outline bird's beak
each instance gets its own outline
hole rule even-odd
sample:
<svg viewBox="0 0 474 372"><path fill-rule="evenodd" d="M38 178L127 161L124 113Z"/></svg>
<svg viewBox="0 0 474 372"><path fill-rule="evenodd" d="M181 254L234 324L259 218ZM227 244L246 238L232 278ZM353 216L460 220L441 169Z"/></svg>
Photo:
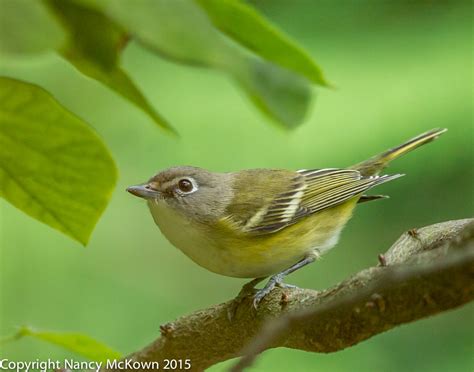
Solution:
<svg viewBox="0 0 474 372"><path fill-rule="evenodd" d="M160 194L160 192L151 188L147 185L146 184L144 185L139 185L131 186L126 189L128 192L136 196L147 199L152 198L157 198Z"/></svg>

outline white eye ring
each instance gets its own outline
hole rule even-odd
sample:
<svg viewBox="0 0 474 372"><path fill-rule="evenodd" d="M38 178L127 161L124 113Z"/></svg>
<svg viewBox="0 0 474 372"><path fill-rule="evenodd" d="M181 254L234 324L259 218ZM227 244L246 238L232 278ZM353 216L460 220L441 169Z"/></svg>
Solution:
<svg viewBox="0 0 474 372"><path fill-rule="evenodd" d="M183 177L177 182L176 193L182 196L191 194L198 190L197 183L193 178L189 177Z"/></svg>

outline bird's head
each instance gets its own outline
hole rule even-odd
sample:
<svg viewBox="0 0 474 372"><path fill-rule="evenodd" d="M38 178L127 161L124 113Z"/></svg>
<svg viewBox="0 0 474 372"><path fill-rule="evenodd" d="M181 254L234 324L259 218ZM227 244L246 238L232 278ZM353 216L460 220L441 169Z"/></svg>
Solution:
<svg viewBox="0 0 474 372"><path fill-rule="evenodd" d="M222 213L232 197L231 179L232 175L229 173L214 173L201 168L186 166L179 166L167 169L158 173L143 184L128 187L127 191L136 196L146 199L153 214L155 212L159 213L159 208L170 208L175 210L194 220L198 220L202 222L213 220Z"/></svg>

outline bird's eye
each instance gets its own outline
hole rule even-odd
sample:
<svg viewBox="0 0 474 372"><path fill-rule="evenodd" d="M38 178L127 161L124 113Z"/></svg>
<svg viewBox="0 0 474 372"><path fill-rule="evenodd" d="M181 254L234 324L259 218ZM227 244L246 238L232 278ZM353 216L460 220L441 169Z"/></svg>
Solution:
<svg viewBox="0 0 474 372"><path fill-rule="evenodd" d="M188 193L192 191L194 187L192 182L190 180L186 179L181 179L178 183L178 187L181 192Z"/></svg>

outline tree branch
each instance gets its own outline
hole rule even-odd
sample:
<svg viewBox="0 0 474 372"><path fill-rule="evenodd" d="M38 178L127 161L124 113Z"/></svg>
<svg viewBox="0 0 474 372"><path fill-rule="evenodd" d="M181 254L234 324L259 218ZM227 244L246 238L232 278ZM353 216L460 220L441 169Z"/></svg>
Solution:
<svg viewBox="0 0 474 372"><path fill-rule="evenodd" d="M241 355L245 355L232 370L238 371L249 365L258 354L268 348L285 347L316 352L334 352L353 345L396 326L461 306L474 298L474 218L441 223L415 230L411 230L401 236L385 254L379 256L379 265L364 270L335 286L321 292L305 289L275 289L261 303L258 311L253 310L250 298L240 304L232 321L228 320L227 314L232 305L231 301L198 311L161 326L161 336L145 348L127 356L134 361L156 361L161 362L165 359L190 359L193 370L201 370L218 363Z"/></svg>

